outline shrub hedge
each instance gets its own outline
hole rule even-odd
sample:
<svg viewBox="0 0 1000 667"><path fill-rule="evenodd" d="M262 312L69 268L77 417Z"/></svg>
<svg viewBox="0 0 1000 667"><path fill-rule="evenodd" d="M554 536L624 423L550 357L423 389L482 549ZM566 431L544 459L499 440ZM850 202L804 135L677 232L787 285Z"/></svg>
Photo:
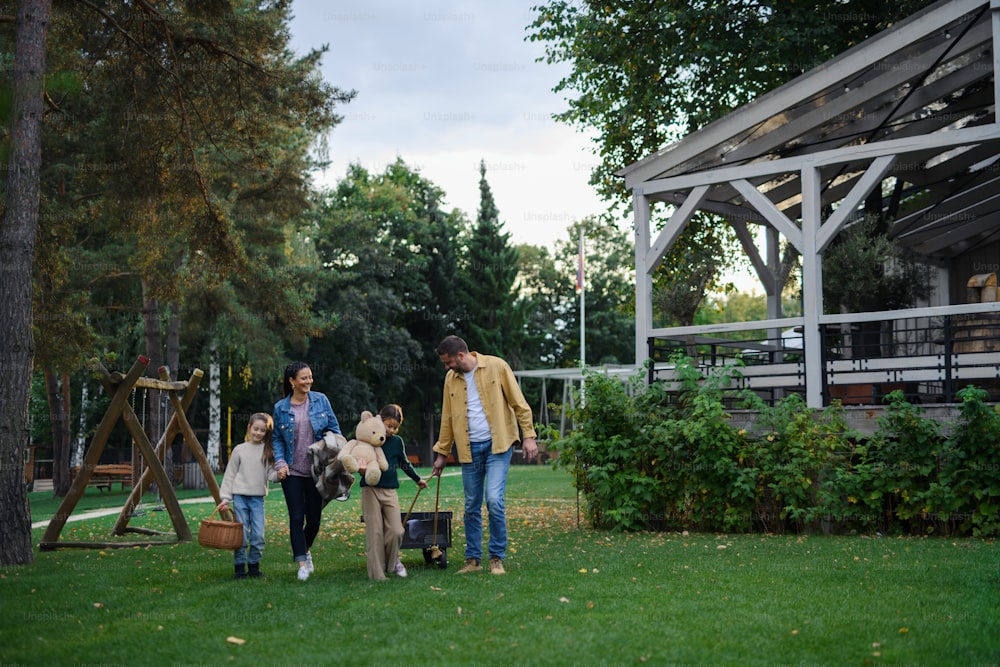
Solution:
<svg viewBox="0 0 1000 667"><path fill-rule="evenodd" d="M586 403L573 412L575 431L549 445L561 451L556 464L569 468L584 499L588 520L597 527L627 530L685 530L735 532L799 532L997 536L1000 532L1000 409L986 403L987 392L972 387L960 391L960 418L947 432L898 392L889 395L875 434L866 438L848 428L842 407L837 403L821 410L809 409L801 397L793 394L770 407L750 392L731 389L740 369L731 366L706 376L687 358L676 359L679 392L668 394L658 383L647 387L640 377L628 383L595 372L586 376ZM733 424L725 405L737 405L757 411L758 417L752 432Z"/></svg>

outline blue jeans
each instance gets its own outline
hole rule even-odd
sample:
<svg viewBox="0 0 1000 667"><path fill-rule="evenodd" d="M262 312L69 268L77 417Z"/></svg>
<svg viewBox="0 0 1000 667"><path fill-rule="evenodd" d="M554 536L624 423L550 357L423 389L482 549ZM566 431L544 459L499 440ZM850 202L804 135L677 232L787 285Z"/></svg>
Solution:
<svg viewBox="0 0 1000 667"><path fill-rule="evenodd" d="M244 530L243 546L234 551L234 565L252 564L260 562L265 543L264 532L264 496L250 496L235 494L232 500L231 506L237 520L243 524Z"/></svg>
<svg viewBox="0 0 1000 667"><path fill-rule="evenodd" d="M281 481L289 517L289 532L294 561L307 561L306 555L319 531L323 501L311 477L290 476Z"/></svg>
<svg viewBox="0 0 1000 667"><path fill-rule="evenodd" d="M490 556L504 559L507 545L507 527L505 509L505 488L511 457L511 448L502 454L493 454L491 441L471 443L472 463L462 463L462 479L465 498L464 523L466 538L465 558L482 559L482 506L485 492L489 532L488 551Z"/></svg>

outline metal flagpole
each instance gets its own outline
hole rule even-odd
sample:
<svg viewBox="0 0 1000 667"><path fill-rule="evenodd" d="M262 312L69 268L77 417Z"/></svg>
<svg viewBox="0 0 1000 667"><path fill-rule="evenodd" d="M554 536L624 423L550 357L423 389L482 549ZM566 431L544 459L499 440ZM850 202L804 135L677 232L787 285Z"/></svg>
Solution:
<svg viewBox="0 0 1000 667"><path fill-rule="evenodd" d="M580 358L581 380L581 407L585 406L585 382L583 374L586 365L585 344L585 300L584 269L584 230L581 225L579 243L578 272L578 287L580 295Z"/></svg>

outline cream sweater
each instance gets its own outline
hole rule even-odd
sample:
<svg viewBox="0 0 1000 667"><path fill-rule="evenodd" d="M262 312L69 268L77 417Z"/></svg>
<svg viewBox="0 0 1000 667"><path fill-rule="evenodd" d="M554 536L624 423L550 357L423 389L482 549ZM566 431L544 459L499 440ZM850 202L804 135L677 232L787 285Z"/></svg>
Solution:
<svg viewBox="0 0 1000 667"><path fill-rule="evenodd" d="M276 481L277 477L272 465L265 464L262 460L263 444L256 444L249 442L243 442L234 449L226 469L220 488L220 495L222 500L228 503L232 501L234 495L255 496L267 496L267 481Z"/></svg>

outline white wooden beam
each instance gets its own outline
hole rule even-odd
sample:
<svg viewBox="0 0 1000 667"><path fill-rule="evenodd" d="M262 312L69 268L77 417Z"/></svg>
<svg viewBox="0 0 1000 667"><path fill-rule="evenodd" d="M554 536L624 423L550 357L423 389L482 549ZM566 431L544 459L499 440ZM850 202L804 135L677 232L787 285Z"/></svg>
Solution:
<svg viewBox="0 0 1000 667"><path fill-rule="evenodd" d="M783 234L796 249L802 252L803 244L802 231L777 208L773 203L748 181L743 179L737 179L731 183L744 197L748 203L761 213L771 224Z"/></svg>
<svg viewBox="0 0 1000 667"><path fill-rule="evenodd" d="M757 163L726 167L645 182L636 188L645 194L651 195L656 193L691 189L700 185L713 185L743 179L749 180L764 179L779 175L798 172L807 167L820 168L846 163L873 160L881 156L939 149L945 150L965 145L1000 140L1000 124L988 124L924 135L869 143Z"/></svg>
<svg viewBox="0 0 1000 667"><path fill-rule="evenodd" d="M822 226L819 232L817 240L817 251L822 252L832 240L849 217L872 191L875 187L880 185L882 181L896 160L897 155L885 155L877 158L840 203L838 207Z"/></svg>
<svg viewBox="0 0 1000 667"><path fill-rule="evenodd" d="M652 325L652 308L651 301L652 283L651 272L647 270L646 259L649 252L650 238L650 203L647 197L637 192L633 192L633 200L635 235L636 286L635 298L636 306L635 339L635 363L637 367L642 367L648 359L648 339Z"/></svg>
<svg viewBox="0 0 1000 667"><path fill-rule="evenodd" d="M651 275L659 265L663 257L676 241L708 193L709 186L701 186L694 188L685 200L674 212L658 235L655 242L647 254L645 264L647 274Z"/></svg>
<svg viewBox="0 0 1000 667"><path fill-rule="evenodd" d="M819 409L823 408L822 382L823 374L821 351L822 341L819 318L823 307L821 258L817 245L817 238L820 230L821 198L820 174L818 168L806 167L801 171L802 193L802 244L800 248L802 259L803 317L804 321L803 340L806 375L806 402L808 407Z"/></svg>

